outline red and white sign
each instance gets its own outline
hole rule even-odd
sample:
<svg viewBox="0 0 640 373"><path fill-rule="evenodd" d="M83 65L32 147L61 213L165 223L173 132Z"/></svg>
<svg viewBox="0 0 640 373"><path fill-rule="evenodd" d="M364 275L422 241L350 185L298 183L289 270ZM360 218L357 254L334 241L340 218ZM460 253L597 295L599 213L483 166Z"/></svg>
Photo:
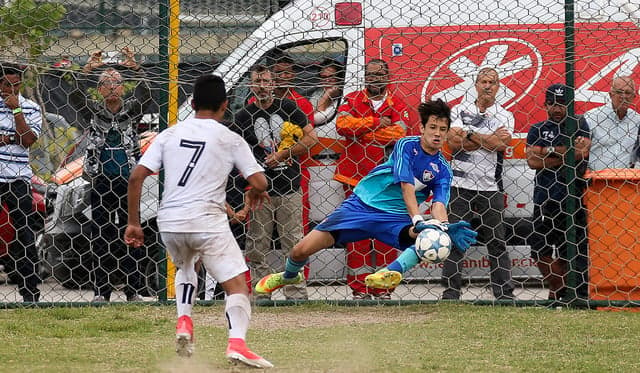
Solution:
<svg viewBox="0 0 640 373"><path fill-rule="evenodd" d="M410 27L383 29L369 29L365 31L367 59L382 58L389 62L390 69L400 95L404 96L409 106L415 108L418 103L428 98L441 98L453 105L459 103L466 95L475 96L474 79L479 68L489 66L496 68L501 76L501 89L496 97L502 105L513 113L516 121L516 132L526 132L531 124L545 119L544 102L544 91L551 83L565 83L565 47L563 24L546 25L449 26L445 27ZM640 30L632 23L591 23L576 25L575 50L575 82L576 112L580 113L606 102L612 76L617 75L630 75L640 78L640 49L637 45L640 35ZM395 56L391 53L394 44L403 44L403 54Z"/></svg>

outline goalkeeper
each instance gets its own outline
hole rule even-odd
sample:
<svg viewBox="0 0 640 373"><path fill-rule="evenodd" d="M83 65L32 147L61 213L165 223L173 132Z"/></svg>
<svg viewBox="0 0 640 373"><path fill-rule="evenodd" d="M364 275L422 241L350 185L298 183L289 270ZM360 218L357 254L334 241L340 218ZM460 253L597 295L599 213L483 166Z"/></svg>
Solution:
<svg viewBox="0 0 640 373"><path fill-rule="evenodd" d="M421 120L421 136L406 137L397 142L389 159L375 168L357 184L352 195L299 242L294 246L286 260L285 271L265 276L255 286L256 293L268 294L283 286L302 282L303 276L300 272L311 255L336 243L343 244L373 237L404 252L387 267L366 277L365 282L369 288L394 289L402 279L402 273L417 265L421 260L416 253L414 243L419 232L427 228L436 228L447 232L452 240L454 247L463 252L476 242L477 233L470 229L470 223L462 221L449 225L446 211L452 177L452 171L440 150L444 142L450 126L450 109L441 99L420 104L418 109ZM428 198L433 193L431 212L434 220L424 221L418 206Z"/></svg>

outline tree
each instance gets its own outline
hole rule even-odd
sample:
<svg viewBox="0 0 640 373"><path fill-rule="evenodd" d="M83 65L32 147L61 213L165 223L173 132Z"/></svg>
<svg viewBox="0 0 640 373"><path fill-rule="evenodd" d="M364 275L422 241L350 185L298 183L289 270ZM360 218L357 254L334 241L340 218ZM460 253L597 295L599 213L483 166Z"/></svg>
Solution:
<svg viewBox="0 0 640 373"><path fill-rule="evenodd" d="M41 57L57 38L51 35L51 31L59 28L60 22L66 14L66 9L61 4L45 2L37 3L33 0L14 0L7 3L4 7L0 8L0 48L16 56L13 62L26 62L27 68L25 75L25 85L26 91L25 96L29 97L38 103L44 115L45 111L44 103L40 94L38 78L42 70L39 64ZM54 131L50 127L43 114L43 132L40 140L34 146L35 153L40 154L47 158L45 163L50 164L55 167L59 164L50 160L51 154L49 150L49 138L55 139Z"/></svg>

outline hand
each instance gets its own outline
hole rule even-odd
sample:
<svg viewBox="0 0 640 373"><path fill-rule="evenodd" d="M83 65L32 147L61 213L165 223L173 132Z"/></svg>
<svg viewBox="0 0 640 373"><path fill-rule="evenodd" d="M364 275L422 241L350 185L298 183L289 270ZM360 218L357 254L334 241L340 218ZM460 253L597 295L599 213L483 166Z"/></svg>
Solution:
<svg viewBox="0 0 640 373"><path fill-rule="evenodd" d="M124 56L124 60L121 64L121 65L134 70L138 68L138 65L135 59L135 55L133 51L128 47L124 47L121 51L122 55Z"/></svg>
<svg viewBox="0 0 640 373"><path fill-rule="evenodd" d="M246 221L248 216L248 212L249 212L247 208L243 208L243 209L235 213L233 218L238 222L240 223Z"/></svg>
<svg viewBox="0 0 640 373"><path fill-rule="evenodd" d="M384 116L380 118L380 127L386 127L392 125L391 118L387 116Z"/></svg>
<svg viewBox="0 0 640 373"><path fill-rule="evenodd" d="M19 103L18 96L13 94L9 94L6 96L2 96L3 99L5 104L9 109L13 110L19 107Z"/></svg>
<svg viewBox="0 0 640 373"><path fill-rule="evenodd" d="M447 232L452 241L453 244L459 251L464 252L473 244L477 242L476 237L479 234L471 229L471 224L465 221L461 221L451 224L447 223L443 223L436 219L432 219L427 221L420 221L415 224L414 229L417 233L429 228L436 229Z"/></svg>
<svg viewBox="0 0 640 373"><path fill-rule="evenodd" d="M335 98L341 95L341 90L339 86L331 86L326 89L326 92L331 99Z"/></svg>
<svg viewBox="0 0 640 373"><path fill-rule="evenodd" d="M498 128L494 133L497 137L503 141L511 137L511 133L510 132L505 126L502 126Z"/></svg>
<svg viewBox="0 0 640 373"><path fill-rule="evenodd" d="M270 168L277 167L280 163L282 154L287 153L287 151L278 151L280 152L275 152L269 153L265 159L265 165Z"/></svg>
<svg viewBox="0 0 640 373"><path fill-rule="evenodd" d="M479 234L471 229L471 224L465 221L460 221L455 223L449 224L445 224L446 230L448 234L451 239L454 246L460 251L464 253L471 245L477 243L477 235Z"/></svg>
<svg viewBox="0 0 640 373"><path fill-rule="evenodd" d="M446 231L447 229L445 224L444 224L440 221L436 219L429 219L431 220L423 221L419 221L415 223L414 228L414 232L418 233L426 229L437 229L442 231Z"/></svg>
<svg viewBox="0 0 640 373"><path fill-rule="evenodd" d="M271 199L266 191L259 194L255 193L252 188L245 193L244 199L245 209L250 208L248 209L253 210L261 208L263 203Z"/></svg>
<svg viewBox="0 0 640 373"><path fill-rule="evenodd" d="M124 241L127 245L135 247L141 247L144 243L144 234L141 226L127 225L124 236Z"/></svg>
<svg viewBox="0 0 640 373"><path fill-rule="evenodd" d="M87 63L83 68L83 72L88 72L105 64L102 61L102 52L103 51L99 50L91 53L90 57Z"/></svg>

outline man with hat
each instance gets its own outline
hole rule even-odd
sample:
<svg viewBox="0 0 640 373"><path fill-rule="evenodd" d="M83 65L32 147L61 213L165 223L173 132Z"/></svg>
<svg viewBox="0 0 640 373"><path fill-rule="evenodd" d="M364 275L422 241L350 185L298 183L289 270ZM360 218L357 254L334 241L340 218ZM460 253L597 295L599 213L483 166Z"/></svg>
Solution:
<svg viewBox="0 0 640 373"><path fill-rule="evenodd" d="M553 84L547 88L545 95L545 106L549 119L532 125L528 133L526 150L528 166L536 171L534 193L534 228L529 240L532 256L549 287L549 300L561 300L566 294L567 287L566 276L570 259L567 255L568 214L566 201L569 194L569 183L566 179L567 170L566 155L572 145L575 152L575 158L577 194L581 196L586 184L582 178L586 170L591 141L589 127L583 117L579 118L576 131L569 134L566 127L568 86L560 84ZM581 201L573 213L578 251L576 270L579 274L577 292L579 297L587 297L587 267L586 213ZM557 251L554 256L554 247Z"/></svg>

